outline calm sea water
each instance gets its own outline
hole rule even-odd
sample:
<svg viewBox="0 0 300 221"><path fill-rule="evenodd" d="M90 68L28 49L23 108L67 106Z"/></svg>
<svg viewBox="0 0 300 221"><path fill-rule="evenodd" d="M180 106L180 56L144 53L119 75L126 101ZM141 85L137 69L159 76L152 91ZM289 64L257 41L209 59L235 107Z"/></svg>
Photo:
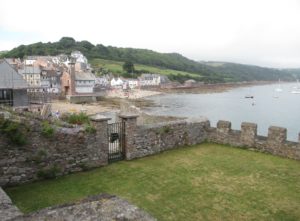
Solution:
<svg viewBox="0 0 300 221"><path fill-rule="evenodd" d="M148 98L156 102L160 107L149 108L146 112L157 115L167 115L193 118L202 116L208 118L210 121L212 126L216 126L217 120L228 120L232 122L232 129L240 129L241 122L252 122L258 124L258 135L267 135L269 126L277 126L286 127L288 131L288 140L297 141L300 130L300 94L292 94L293 87L298 85L295 83L284 83L286 84L281 84L282 92L276 92L275 90L279 85L268 85L247 87L234 89L227 92L210 94L167 94ZM255 99L246 99L245 95L253 95Z"/></svg>

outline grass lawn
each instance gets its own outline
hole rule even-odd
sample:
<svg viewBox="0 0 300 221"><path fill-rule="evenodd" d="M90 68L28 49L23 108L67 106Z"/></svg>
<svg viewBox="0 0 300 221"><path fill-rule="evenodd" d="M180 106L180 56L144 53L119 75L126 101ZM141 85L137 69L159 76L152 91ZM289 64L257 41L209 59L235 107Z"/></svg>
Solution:
<svg viewBox="0 0 300 221"><path fill-rule="evenodd" d="M52 180L44 181L6 189L7 193L22 211L28 212L49 206L78 200L87 196L105 192L118 195L126 199L147 211L159 220L280 220L300 220L300 162L251 151L214 144L204 144L200 145L168 151L157 155L131 161L124 161L87 172L78 173Z"/></svg>

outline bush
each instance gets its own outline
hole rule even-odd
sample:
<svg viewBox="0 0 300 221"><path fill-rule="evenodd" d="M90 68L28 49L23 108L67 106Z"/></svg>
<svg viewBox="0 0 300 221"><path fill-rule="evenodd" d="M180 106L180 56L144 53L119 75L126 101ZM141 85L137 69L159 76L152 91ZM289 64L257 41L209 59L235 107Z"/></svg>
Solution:
<svg viewBox="0 0 300 221"><path fill-rule="evenodd" d="M81 125L87 123L85 124L89 124L90 123L90 119L89 118L87 114L86 116L86 114L82 112L78 114L74 113L68 116L67 117L66 121L71 124L76 124Z"/></svg>
<svg viewBox="0 0 300 221"><path fill-rule="evenodd" d="M0 132L6 135L11 142L11 143L22 146L23 145L27 143L26 134L26 133L28 130L29 129L25 127L25 125L20 124L20 123L9 120L5 119L7 120L2 120L0 123Z"/></svg>
<svg viewBox="0 0 300 221"><path fill-rule="evenodd" d="M88 133L92 133L90 134L95 133L96 133L96 129L93 125L89 123L90 124L85 124L85 131Z"/></svg>
<svg viewBox="0 0 300 221"><path fill-rule="evenodd" d="M40 178L47 179L51 179L56 178L61 171L61 169L56 165L54 165L48 168L44 168L40 170L37 172L37 176Z"/></svg>
<svg viewBox="0 0 300 221"><path fill-rule="evenodd" d="M42 121L42 132L41 132L43 136L48 137L48 138L53 137L55 131L53 127L50 125L48 121L44 121L43 123Z"/></svg>

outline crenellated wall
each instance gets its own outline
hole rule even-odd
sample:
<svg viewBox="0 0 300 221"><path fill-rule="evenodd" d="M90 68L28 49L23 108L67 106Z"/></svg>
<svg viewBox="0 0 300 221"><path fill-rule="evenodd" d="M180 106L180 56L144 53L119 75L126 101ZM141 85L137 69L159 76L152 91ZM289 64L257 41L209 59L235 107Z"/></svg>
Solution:
<svg viewBox="0 0 300 221"><path fill-rule="evenodd" d="M0 186L15 185L44 178L49 178L83 170L92 167L98 167L108 164L108 138L107 127L108 118L98 117L93 117L92 122L96 129L96 133L88 133L83 127L65 128L57 128L55 133L51 138L42 136L40 124L29 122L31 130L28 134L29 142L23 146L18 146L10 144L5 136L0 133ZM204 119L196 120L188 120L155 124L151 125L137 125L137 115L120 115L121 121L125 122L125 158L129 160L155 154L166 150L189 145L200 144L206 141L221 144L226 144L237 147L248 148L273 154L284 157L300 160L300 146L299 142L286 141L287 131L285 128L271 126L266 137L257 135L257 124L243 122L241 125L241 130L233 130L229 121L219 121L216 127L211 127L209 121Z"/></svg>
<svg viewBox="0 0 300 221"><path fill-rule="evenodd" d="M233 130L229 121L218 120L217 127L211 127L209 120L189 121L182 121L163 123L152 125L146 125L138 126L136 123L137 116L120 116L122 120L126 122L126 158L128 160L154 154L166 150L176 148L180 146L199 144L205 141L221 144L226 144L237 147L256 149L256 150L270 153L276 155L290 158L300 160L300 146L299 142L286 141L287 133L286 128L270 126L267 137L257 135L257 124L245 122L241 123L241 130Z"/></svg>

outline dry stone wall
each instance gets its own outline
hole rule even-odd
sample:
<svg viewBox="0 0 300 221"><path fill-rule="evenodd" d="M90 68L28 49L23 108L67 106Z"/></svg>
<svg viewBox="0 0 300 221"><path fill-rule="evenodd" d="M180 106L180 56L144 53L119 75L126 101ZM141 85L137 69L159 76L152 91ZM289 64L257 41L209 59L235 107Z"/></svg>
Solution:
<svg viewBox="0 0 300 221"><path fill-rule="evenodd" d="M93 124L96 129L95 133L86 132L84 127L64 128L57 128L52 137L46 137L42 135L40 122L34 121L25 123L31 126L27 136L28 143L22 146L12 144L5 135L0 134L0 186L4 186L15 185L44 178L52 178L70 173L84 170L89 168L102 166L108 164L108 156L107 119L94 119Z"/></svg>

